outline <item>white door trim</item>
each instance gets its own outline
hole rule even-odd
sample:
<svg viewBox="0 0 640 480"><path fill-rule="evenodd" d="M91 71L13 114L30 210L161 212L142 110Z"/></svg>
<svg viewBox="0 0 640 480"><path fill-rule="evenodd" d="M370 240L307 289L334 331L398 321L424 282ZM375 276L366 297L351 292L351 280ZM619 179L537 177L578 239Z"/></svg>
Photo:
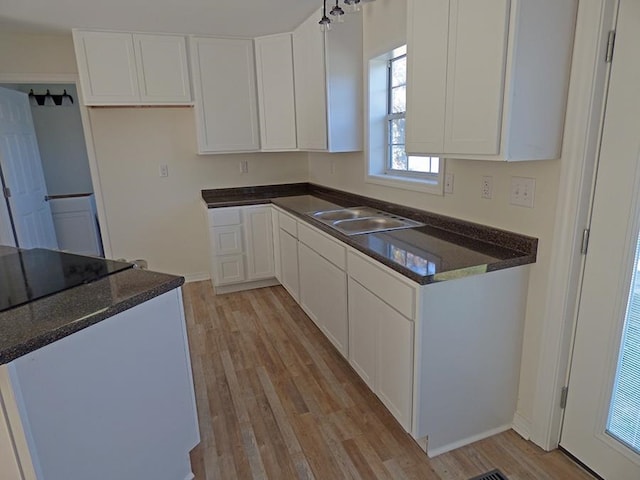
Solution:
<svg viewBox="0 0 640 480"><path fill-rule="evenodd" d="M81 100L82 96L82 88L80 83L78 74L39 74L35 73L15 74L0 73L0 83L48 83L52 84L61 83L75 83L79 98L75 99L79 107L80 111L88 158L92 182L96 203L97 211L105 257L112 258L112 253L106 211L103 199L99 169L94 145L92 128L88 109Z"/></svg>
<svg viewBox="0 0 640 480"><path fill-rule="evenodd" d="M565 131L551 260L553 270L549 276L546 307L543 322L534 401L529 436L532 441L547 451L558 447L564 411L560 406L561 392L567 381L573 335L575 328L577 301L584 260L581 251L583 230L588 227L597 154L599 149L606 90L608 83L609 65L604 62L608 31L612 28L618 0L580 0L579 5L575 45Z"/></svg>

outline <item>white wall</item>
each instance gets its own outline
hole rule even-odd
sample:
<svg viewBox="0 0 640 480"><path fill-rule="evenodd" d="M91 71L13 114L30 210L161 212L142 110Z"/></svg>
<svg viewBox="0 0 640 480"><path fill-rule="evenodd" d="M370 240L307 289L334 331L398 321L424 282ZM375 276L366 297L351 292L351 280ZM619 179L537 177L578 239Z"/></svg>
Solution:
<svg viewBox="0 0 640 480"><path fill-rule="evenodd" d="M312 153L309 162L309 177L311 182L463 219L533 236L539 239L538 260L531 268L519 395L518 412L527 422L532 418L540 341L546 295L547 276L550 269L550 246L553 236L556 202L561 161L526 162L514 164L448 159L445 170L454 174L454 191L453 195L439 196L365 183L365 155L361 153L335 155ZM365 4L364 62L366 66L370 59L406 42L406 0L388 0ZM508 199L511 176L520 176L536 178L535 207L531 209L509 205ZM481 199L480 191L481 179L484 175L493 176L493 198L489 200ZM331 173L331 162L335 163L335 171Z"/></svg>
<svg viewBox="0 0 640 480"><path fill-rule="evenodd" d="M49 89L52 94L62 94L64 89L73 97L74 103L69 106L32 106L31 110L39 147L48 195L58 195L82 193L92 193L93 191L85 141L80 112L78 105L78 95L74 84L14 84L2 86L27 93L32 89L37 94L43 94Z"/></svg>

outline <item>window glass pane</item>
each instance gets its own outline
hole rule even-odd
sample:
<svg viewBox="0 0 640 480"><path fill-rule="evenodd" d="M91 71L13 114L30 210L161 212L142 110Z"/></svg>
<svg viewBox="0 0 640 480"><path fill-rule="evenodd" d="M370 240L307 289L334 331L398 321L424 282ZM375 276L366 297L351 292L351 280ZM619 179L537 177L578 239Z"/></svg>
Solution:
<svg viewBox="0 0 640 480"><path fill-rule="evenodd" d="M636 268L632 280L631 290L629 296L625 322L615 381L607 426L607 432L636 451L640 453L640 237L636 247L635 264Z"/></svg>
<svg viewBox="0 0 640 480"><path fill-rule="evenodd" d="M411 171L418 172L431 173L431 157L415 156L408 156L408 170Z"/></svg>
<svg viewBox="0 0 640 480"><path fill-rule="evenodd" d="M406 57L396 59L391 62L391 83L392 87L406 84Z"/></svg>
<svg viewBox="0 0 640 480"><path fill-rule="evenodd" d="M406 119L402 118L390 120L390 129L391 135L390 140L391 144L399 145L404 145L405 141L405 120Z"/></svg>
<svg viewBox="0 0 640 480"><path fill-rule="evenodd" d="M393 169L402 170L407 170L407 157L405 152L404 145L400 146L391 146L391 163L390 167Z"/></svg>
<svg viewBox="0 0 640 480"><path fill-rule="evenodd" d="M439 157L430 157L431 159L431 173L439 173Z"/></svg>
<svg viewBox="0 0 640 480"><path fill-rule="evenodd" d="M393 87L391 91L391 113L402 113L406 111L406 86L399 86L397 87Z"/></svg>

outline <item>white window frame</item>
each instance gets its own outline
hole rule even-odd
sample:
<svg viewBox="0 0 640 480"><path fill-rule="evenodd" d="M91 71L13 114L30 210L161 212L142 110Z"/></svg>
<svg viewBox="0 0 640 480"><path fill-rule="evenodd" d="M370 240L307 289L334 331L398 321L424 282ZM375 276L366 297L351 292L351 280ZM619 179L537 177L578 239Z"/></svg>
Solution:
<svg viewBox="0 0 640 480"><path fill-rule="evenodd" d="M390 168L389 125L388 118L389 86L389 73L388 69L389 61L397 56L398 49L394 49L386 53L371 59L368 66L368 91L367 114L368 120L365 182L397 188L418 191L438 195L444 195L444 172L445 164L444 159L440 158L439 173L435 174L394 170Z"/></svg>

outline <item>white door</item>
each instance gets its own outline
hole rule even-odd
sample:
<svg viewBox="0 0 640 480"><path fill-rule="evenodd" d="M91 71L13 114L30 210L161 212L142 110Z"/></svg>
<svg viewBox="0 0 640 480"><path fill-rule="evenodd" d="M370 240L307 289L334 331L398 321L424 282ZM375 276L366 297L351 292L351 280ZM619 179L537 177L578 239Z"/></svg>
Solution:
<svg viewBox="0 0 640 480"><path fill-rule="evenodd" d="M615 49L594 201L589 250L586 260L569 386L568 399L560 445L607 480L640 480L640 292L637 251L640 228L640 65L637 47L640 43L640 3L636 0L621 0Z"/></svg>
<svg viewBox="0 0 640 480"><path fill-rule="evenodd" d="M46 199L47 193L36 136L27 95L23 93L0 87L0 168L2 169L5 186L10 190L9 205L12 214L19 248L58 248L50 207Z"/></svg>

